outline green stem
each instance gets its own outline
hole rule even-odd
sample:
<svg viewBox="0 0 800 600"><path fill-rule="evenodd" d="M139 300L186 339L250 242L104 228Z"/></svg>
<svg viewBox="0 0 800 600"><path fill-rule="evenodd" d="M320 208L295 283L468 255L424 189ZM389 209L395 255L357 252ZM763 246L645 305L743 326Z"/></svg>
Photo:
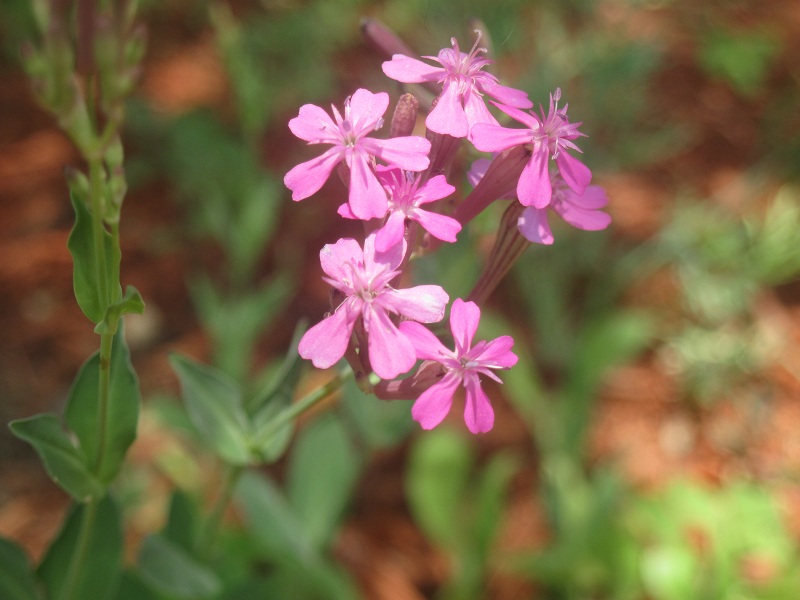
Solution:
<svg viewBox="0 0 800 600"><path fill-rule="evenodd" d="M100 500L93 500L86 504L83 513L77 543L66 576L64 584L57 596L58 600L73 600L78 589L78 579L88 551Z"/></svg>
<svg viewBox="0 0 800 600"><path fill-rule="evenodd" d="M217 534L225 511L230 501L237 482L244 471L244 467L240 465L227 465L227 469L221 490L215 502L205 526L198 540L197 546L198 550L201 555L206 555L210 552L211 546Z"/></svg>
<svg viewBox="0 0 800 600"><path fill-rule="evenodd" d="M99 374L98 397L97 426L98 439L97 450L94 460L93 473L100 475L103 463L107 438L107 430L108 410L110 391L110 379L111 355L113 347L114 333L102 333L99 357Z"/></svg>
<svg viewBox="0 0 800 600"><path fill-rule="evenodd" d="M348 376L352 375L352 370L348 367L340 372L332 379L309 393L277 414L270 422L270 426L263 431L259 439L260 442L268 438L280 430L281 427L294 420L300 415L310 409L318 403L340 388Z"/></svg>

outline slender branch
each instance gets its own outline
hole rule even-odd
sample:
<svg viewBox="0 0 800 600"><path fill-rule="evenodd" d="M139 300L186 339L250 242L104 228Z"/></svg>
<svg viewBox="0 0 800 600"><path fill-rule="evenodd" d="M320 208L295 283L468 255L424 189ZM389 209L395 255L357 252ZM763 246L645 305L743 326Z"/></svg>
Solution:
<svg viewBox="0 0 800 600"><path fill-rule="evenodd" d="M225 511L230 501L237 483L240 477L244 472L244 467L240 465L226 465L226 469L225 478L220 492L216 499L205 526L198 539L196 547L200 555L205 555L210 552L211 547L219 529Z"/></svg>

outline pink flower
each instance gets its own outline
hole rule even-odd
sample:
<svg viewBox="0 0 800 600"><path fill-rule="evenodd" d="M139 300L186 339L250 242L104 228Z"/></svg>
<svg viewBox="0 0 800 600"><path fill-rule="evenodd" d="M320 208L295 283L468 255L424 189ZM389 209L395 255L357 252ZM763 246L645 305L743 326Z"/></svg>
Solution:
<svg viewBox="0 0 800 600"><path fill-rule="evenodd" d="M373 170L373 157L410 171L423 171L429 164L430 141L418 136L407 136L384 140L375 139L367 136L383 124L382 117L388 107L389 97L386 93L374 94L364 89L359 89L345 101L343 118L336 107L332 105L333 119L320 107L308 103L301 107L298 116L290 120L289 126L293 134L311 144L331 144L331 148L318 157L296 166L285 175L284 183L292 192L293 200L298 201L309 197L318 191L327 180L335 166L344 160L350 171L349 193L348 202L353 213L362 219L381 217L387 212L386 198Z"/></svg>
<svg viewBox="0 0 800 600"><path fill-rule="evenodd" d="M512 129L490 124L478 124L472 129L471 140L477 149L488 152L497 152L519 145L531 144L531 157L524 169L517 184L517 196L523 205L544 208L551 202L552 190L549 172L548 159L553 158L565 182L577 194L583 194L591 179L591 172L584 164L566 152L567 148L579 151L573 140L584 135L578 131L579 123L569 123L566 113L568 107L558 108L561 92L558 88L550 97L550 106L546 116L540 106L541 118L532 112L526 112L513 107L496 104L505 113L525 125L528 129Z"/></svg>
<svg viewBox="0 0 800 600"><path fill-rule="evenodd" d="M360 318L368 340L368 357L374 372L384 379L390 379L412 368L416 360L414 348L406 336L401 333L389 317L390 313L426 323L442 320L449 297L441 287L436 285L424 285L397 290L390 287L389 282L396 277L406 249L402 242L385 253L377 253L375 247L375 234L371 234L365 241L363 250L356 240L347 238L324 246L320 253L321 266L327 275L324 279L346 297L332 314L307 331L299 343L299 353L319 368L329 368L344 356L356 323Z"/></svg>
<svg viewBox="0 0 800 600"><path fill-rule="evenodd" d="M551 173L551 180L553 184L553 194L551 204L546 208L541 209L531 206L526 207L518 220L518 227L523 236L531 242L548 245L552 244L554 240L547 218L547 210L551 209L558 213L567 223L579 229L593 231L605 229L611 223L611 217L606 213L599 210L607 205L608 201L605 191L602 187L594 185L587 186L583 194L578 194L568 187L560 175L556 173Z"/></svg>
<svg viewBox="0 0 800 600"><path fill-rule="evenodd" d="M441 49L437 57L428 56L422 57L439 63L441 67L429 65L419 60L398 53L382 65L384 73L390 78L406 83L441 82L443 87L437 103L426 119L426 127L434 132L460 138L467 137L476 123L498 123L488 110L481 95L486 94L509 106L525 109L533 106L526 93L500 84L495 76L482 70L493 61L478 56L487 50L478 47L482 33L476 29L477 38L469 54L461 52L455 38L451 39L452 48Z"/></svg>
<svg viewBox="0 0 800 600"><path fill-rule="evenodd" d="M382 184L388 196L388 214L385 224L377 233L375 245L378 252L385 252L402 241L404 235L406 219L418 222L425 230L438 239L449 242L455 242L457 233L461 230L461 225L453 218L423 209L422 205L436 201L451 195L456 189L447 183L444 175L436 175L420 186L419 176L395 167L378 167L376 169L378 179ZM356 218L349 209L348 205L344 204L339 209L339 214L346 218Z"/></svg>
<svg viewBox="0 0 800 600"><path fill-rule="evenodd" d="M473 433L482 433L490 430L494 422L494 412L487 396L481 388L480 374L501 382L492 369L508 369L516 364L518 357L511 351L514 341L510 336L503 336L487 342L482 340L473 346L472 342L480 319L480 309L475 303L456 299L451 310L450 325L456 348L450 351L426 328L418 323L410 322L401 322L400 329L410 340L416 350L417 358L439 362L445 371L440 380L422 393L412 406L412 416L425 429L432 429L441 423L450 410L455 390L462 384L466 390L466 402L464 416L467 427Z"/></svg>

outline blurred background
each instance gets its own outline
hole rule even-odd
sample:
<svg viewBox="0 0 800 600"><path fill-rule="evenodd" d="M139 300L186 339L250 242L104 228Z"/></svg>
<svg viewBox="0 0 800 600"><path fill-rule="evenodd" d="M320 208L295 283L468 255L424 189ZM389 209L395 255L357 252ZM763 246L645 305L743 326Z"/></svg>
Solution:
<svg viewBox="0 0 800 600"><path fill-rule="evenodd" d="M476 18L490 39L495 72L505 84L526 90L537 105L559 86L572 120L583 122L582 158L608 193L612 226L602 233L556 228L553 247L531 247L489 301L483 334L514 333L521 361L491 392L498 415L492 433L468 437L457 413L434 433L420 433L403 402L386 407L351 388L320 411L343 422L355 455L341 466L348 482L325 551L365 599L447 598L794 599L800 597L800 5L796 0L510 0L258 1L144 0L141 19L148 31L148 49L138 88L129 102L124 137L129 187L122 218L122 281L137 286L148 305L144 316L130 316L126 330L146 401L139 436L118 489L128 514L132 556L139 538L161 526L169 492L174 486L203 497L219 477L213 458L203 454L176 408L177 383L166 356L177 350L213 364L237 380L256 388L290 344L297 321L319 319L327 306L327 288L320 278L318 249L355 229L334 215L345 189L332 181L314 198L295 205L281 183L285 171L314 154L290 134L287 123L302 104L338 105L358 87L399 95L399 86L381 73L382 56L360 35L363 18L378 19L422 55L434 55L454 37L469 48ZM0 421L60 408L75 372L98 342L73 299L67 238L73 219L62 171L80 156L47 113L38 108L20 64L20 50L31 32L28 0L9 0L0 7L0 332ZM30 448L0 430L0 533L18 540L34 558L40 556L63 515L68 500L47 478ZM455 244L418 264L419 281L442 283L453 298L468 293L491 242L499 213L489 211ZM268 470L276 480L291 479L292 458ZM233 539L241 540L237 508L228 517ZM322 375L308 370L301 385L310 388Z"/></svg>

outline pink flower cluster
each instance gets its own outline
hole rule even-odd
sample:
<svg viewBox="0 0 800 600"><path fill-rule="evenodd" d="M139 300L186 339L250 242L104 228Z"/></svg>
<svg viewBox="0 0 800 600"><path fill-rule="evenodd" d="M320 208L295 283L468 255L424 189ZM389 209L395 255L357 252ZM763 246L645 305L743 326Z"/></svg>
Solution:
<svg viewBox="0 0 800 600"><path fill-rule="evenodd" d="M388 94L359 89L344 102L343 112L332 106L330 115L321 107L305 104L288 124L293 134L309 143L329 146L321 155L293 167L283 178L295 201L306 199L320 190L336 168L348 189L347 202L339 207L341 217L364 221L364 244L348 237L324 246L319 256L325 280L332 288L330 313L302 336L298 353L319 368L330 368L344 357L364 383L372 372L382 381L370 388L383 398L413 398L412 415L425 430L437 426L449 412L458 388L465 389L464 420L474 434L490 430L494 422L494 409L481 385L481 376L501 382L494 371L511 368L517 361L511 336L473 343L480 321L480 308L472 300L455 299L450 310L450 329L455 349L449 350L425 324L439 323L445 316L449 296L440 285L400 286L411 259L443 242L454 242L468 220L493 201L516 196L523 207L516 230L531 242L550 244L553 240L545 212L550 208L579 229L603 229L609 224L608 215L600 211L607 201L602 188L590 185L591 171L567 151L579 151L573 140L581 136L578 123L569 123L566 106L559 108L560 90L551 96L549 112L532 113L533 104L525 92L501 85L495 76L483 70L489 63L478 37L469 54L460 51L455 39L429 63L397 53L382 65L385 74L400 82L441 86L439 94L426 119L427 136L412 135L418 101L412 98L413 111L396 110L390 130L407 134L381 139L372 135L381 128L389 102ZM447 181L453 157L463 138L496 157L476 162L468 176L475 189L459 203L451 198L457 189ZM512 129L501 126L485 104L484 95L494 99L492 104L525 127ZM508 150L523 147L525 163L511 163ZM423 361L412 375L400 378L412 371L419 360Z"/></svg>

